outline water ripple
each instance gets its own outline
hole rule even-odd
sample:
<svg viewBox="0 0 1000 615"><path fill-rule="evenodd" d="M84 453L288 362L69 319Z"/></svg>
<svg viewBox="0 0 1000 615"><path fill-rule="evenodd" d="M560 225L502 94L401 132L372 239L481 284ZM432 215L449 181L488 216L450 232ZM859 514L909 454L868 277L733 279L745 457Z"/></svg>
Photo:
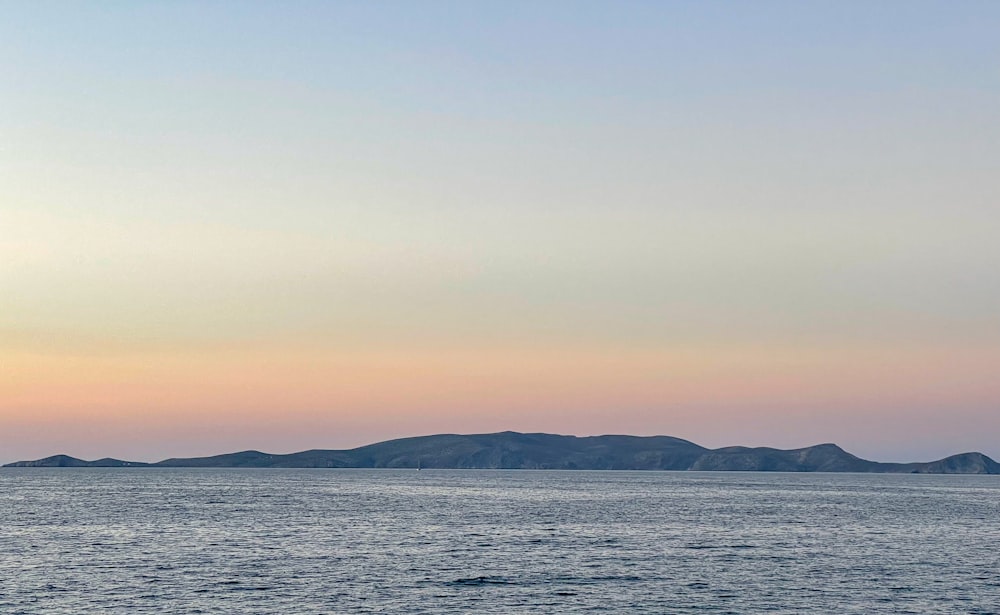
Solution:
<svg viewBox="0 0 1000 615"><path fill-rule="evenodd" d="M701 613L996 613L1000 598L1000 529L1000 477L496 471L19 469L0 471L0 610L13 614L286 612L291 613Z"/></svg>

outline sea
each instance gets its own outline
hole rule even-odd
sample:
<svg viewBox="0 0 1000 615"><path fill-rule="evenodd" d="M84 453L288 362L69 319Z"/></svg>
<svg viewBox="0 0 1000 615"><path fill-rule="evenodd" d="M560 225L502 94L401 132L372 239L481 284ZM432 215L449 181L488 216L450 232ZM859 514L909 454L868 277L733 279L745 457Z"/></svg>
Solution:
<svg viewBox="0 0 1000 615"><path fill-rule="evenodd" d="M156 613L866 613L1000 613L1000 476L971 476L583 471L246 469L29 468L0 470L0 614Z"/></svg>

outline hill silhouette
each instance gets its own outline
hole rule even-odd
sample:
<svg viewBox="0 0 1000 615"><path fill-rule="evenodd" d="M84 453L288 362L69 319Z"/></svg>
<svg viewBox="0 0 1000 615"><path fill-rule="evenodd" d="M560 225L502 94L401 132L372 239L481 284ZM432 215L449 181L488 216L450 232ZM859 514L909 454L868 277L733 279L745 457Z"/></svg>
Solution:
<svg viewBox="0 0 1000 615"><path fill-rule="evenodd" d="M935 461L911 463L882 463L861 459L830 443L789 450L762 447L752 448L739 446L709 449L683 439L667 436L604 435L583 437L506 431L492 434L442 434L390 440L347 450L311 450L288 454L270 454L252 450L206 457L168 459L155 463L132 462L106 458L94 461L86 461L63 455L8 464L3 467L201 467L298 468L397 468L486 469L751 471L924 473L947 474L1000 474L1000 464L979 452L963 453Z"/></svg>

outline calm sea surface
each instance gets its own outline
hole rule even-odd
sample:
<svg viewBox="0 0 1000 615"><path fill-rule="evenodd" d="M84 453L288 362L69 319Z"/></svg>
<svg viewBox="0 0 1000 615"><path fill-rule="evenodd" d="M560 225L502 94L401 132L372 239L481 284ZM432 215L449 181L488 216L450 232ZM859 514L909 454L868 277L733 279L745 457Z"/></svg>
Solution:
<svg viewBox="0 0 1000 615"><path fill-rule="evenodd" d="M726 473L340 470L9 469L0 471L0 613L554 613L577 612L660 613L1000 613L1000 477Z"/></svg>

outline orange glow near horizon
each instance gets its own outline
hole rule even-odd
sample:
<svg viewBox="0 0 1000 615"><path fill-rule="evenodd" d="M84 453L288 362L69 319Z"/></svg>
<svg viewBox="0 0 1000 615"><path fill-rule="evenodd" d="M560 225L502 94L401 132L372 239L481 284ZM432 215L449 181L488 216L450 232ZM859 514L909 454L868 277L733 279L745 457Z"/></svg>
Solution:
<svg viewBox="0 0 1000 615"><path fill-rule="evenodd" d="M708 444L808 445L799 434L807 419L819 438L823 432L865 445L865 435L844 433L837 421L855 422L877 407L884 423L928 420L919 408L939 407L961 397L969 405L984 404L1000 395L1000 387L986 367L1000 359L992 350L944 349L922 353L864 348L679 348L671 351L604 348L496 348L350 352L269 346L205 349L198 352L111 353L90 358L74 354L8 354L0 392L0 413L10 428L38 426L50 436L86 425L109 436L94 438L87 450L116 449L147 460L159 454L219 453L218 446L203 441L207 431L240 448L279 446L283 452L315 447L338 448L364 444L367 433L372 440L439 431L557 431L585 435L614 432L680 435ZM780 425L795 426L794 435L782 433ZM127 441L116 442L115 432L127 433ZM765 425L772 429L768 440L758 427Z"/></svg>

